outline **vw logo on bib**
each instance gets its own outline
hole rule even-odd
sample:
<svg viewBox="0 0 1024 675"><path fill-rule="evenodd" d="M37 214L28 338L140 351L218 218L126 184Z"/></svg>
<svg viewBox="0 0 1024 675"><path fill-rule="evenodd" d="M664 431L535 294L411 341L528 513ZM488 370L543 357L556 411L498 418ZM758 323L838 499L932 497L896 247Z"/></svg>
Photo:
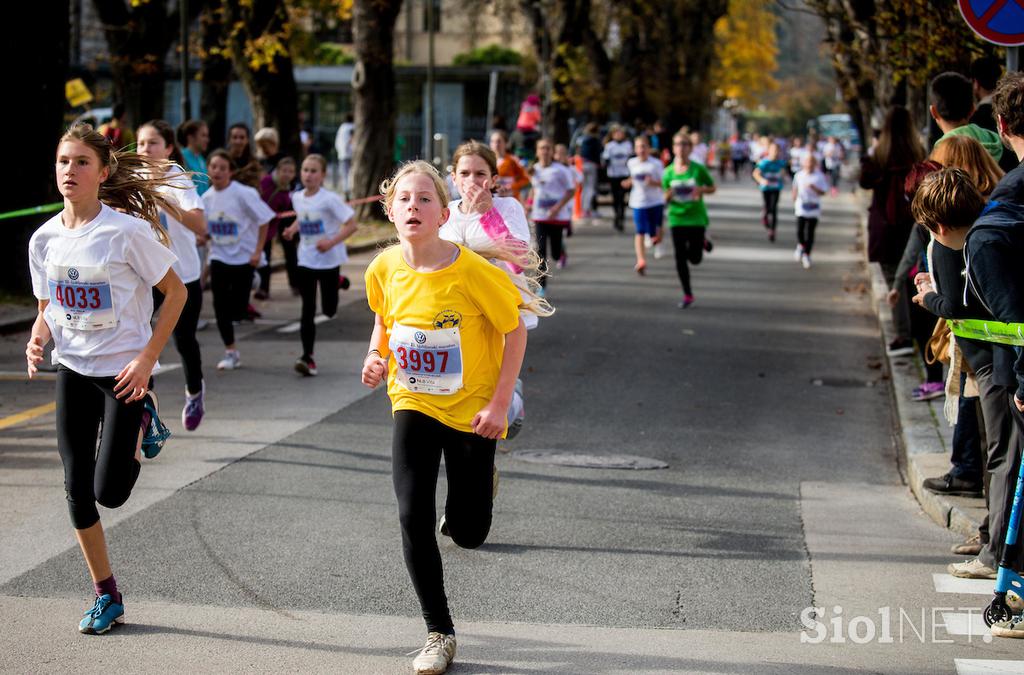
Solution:
<svg viewBox="0 0 1024 675"><path fill-rule="evenodd" d="M421 331L415 331L414 338L417 343L422 345L426 342L427 338L425 334Z"/></svg>
<svg viewBox="0 0 1024 675"><path fill-rule="evenodd" d="M69 279L76 282L79 278L79 272L75 267L69 268L67 273Z"/></svg>

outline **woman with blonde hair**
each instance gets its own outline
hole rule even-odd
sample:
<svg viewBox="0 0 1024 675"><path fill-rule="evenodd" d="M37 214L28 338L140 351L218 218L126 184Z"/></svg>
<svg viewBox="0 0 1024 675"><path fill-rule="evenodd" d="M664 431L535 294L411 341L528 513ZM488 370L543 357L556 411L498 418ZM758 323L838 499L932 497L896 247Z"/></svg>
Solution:
<svg viewBox="0 0 1024 675"><path fill-rule="evenodd" d="M930 159L945 167L959 168L967 174L983 196L987 196L994 190L1004 173L988 151L976 139L963 135L949 137L937 144L930 155Z"/></svg>

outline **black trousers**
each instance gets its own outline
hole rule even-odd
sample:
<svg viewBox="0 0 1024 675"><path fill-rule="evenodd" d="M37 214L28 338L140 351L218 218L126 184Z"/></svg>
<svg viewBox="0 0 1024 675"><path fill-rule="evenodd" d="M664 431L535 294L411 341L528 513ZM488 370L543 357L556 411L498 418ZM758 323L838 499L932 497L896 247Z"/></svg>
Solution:
<svg viewBox="0 0 1024 675"><path fill-rule="evenodd" d="M225 346L234 344L235 340L233 320L245 316L250 294L252 287L253 267L247 263L240 265L231 265L215 260L210 262L211 283L217 326Z"/></svg>
<svg viewBox="0 0 1024 675"><path fill-rule="evenodd" d="M625 214L627 189L623 187L621 183L626 177L609 177L610 188L613 205L613 224L616 230L623 230Z"/></svg>
<svg viewBox="0 0 1024 675"><path fill-rule="evenodd" d="M804 253L810 254L814 244L815 232L818 222L818 218L811 217L797 216L797 241L802 246Z"/></svg>
<svg viewBox="0 0 1024 675"><path fill-rule="evenodd" d="M778 204L781 190L762 190L762 194L764 203L763 212L763 218L765 222L765 227L774 232L777 228L778 210Z"/></svg>
<svg viewBox="0 0 1024 675"><path fill-rule="evenodd" d="M537 251L540 258L540 267L541 275L539 280L542 287L546 288L548 265L548 249L550 248L551 259L556 261L561 258L563 251L563 234L566 229L566 223L560 223L537 221L535 223Z"/></svg>
<svg viewBox="0 0 1024 675"><path fill-rule="evenodd" d="M685 295L692 295L692 291L688 264L698 265L702 260L706 227L686 226L669 227L671 234L677 272Z"/></svg>
<svg viewBox="0 0 1024 675"><path fill-rule="evenodd" d="M316 334L316 327L315 322L317 285L320 289L322 313L332 318L336 313L339 299L339 266L327 269L313 269L299 266L297 276L302 303L300 323L300 334L304 357L312 357Z"/></svg>
<svg viewBox="0 0 1024 675"><path fill-rule="evenodd" d="M453 541L462 548L478 548L485 540L490 530L492 511L492 477L496 441L453 429L418 411L398 410L394 414L395 426L393 440L393 482L398 504L405 562L420 603L428 630L449 634L454 632L444 587L442 564L435 534L435 496L440 460L443 453L447 475L446 524Z"/></svg>
<svg viewBox="0 0 1024 675"><path fill-rule="evenodd" d="M117 381L112 377L86 377L62 365L57 368L56 401L56 425L58 449L64 468L66 497L73 526L77 529L87 529L100 520L96 502L108 508L116 508L127 502L140 471L140 464L135 457L141 426L143 407L142 401L127 404L115 398L113 388Z"/></svg>
<svg viewBox="0 0 1024 675"><path fill-rule="evenodd" d="M186 387L189 394L198 394L202 388L201 351L196 335L196 330L202 307L203 294L201 280L196 280L185 285L187 293L186 301L173 333L176 348L181 358L186 381ZM153 288L154 312L162 305L164 298L163 294Z"/></svg>

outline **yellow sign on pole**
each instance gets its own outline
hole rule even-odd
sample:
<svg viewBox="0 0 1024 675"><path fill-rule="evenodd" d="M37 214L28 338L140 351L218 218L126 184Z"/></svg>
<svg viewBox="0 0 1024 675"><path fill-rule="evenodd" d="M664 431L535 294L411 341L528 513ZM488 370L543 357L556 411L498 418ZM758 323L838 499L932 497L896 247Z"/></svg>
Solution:
<svg viewBox="0 0 1024 675"><path fill-rule="evenodd" d="M72 107L76 107L87 104L93 100L93 96L81 78L76 78L66 82L65 89L66 99Z"/></svg>

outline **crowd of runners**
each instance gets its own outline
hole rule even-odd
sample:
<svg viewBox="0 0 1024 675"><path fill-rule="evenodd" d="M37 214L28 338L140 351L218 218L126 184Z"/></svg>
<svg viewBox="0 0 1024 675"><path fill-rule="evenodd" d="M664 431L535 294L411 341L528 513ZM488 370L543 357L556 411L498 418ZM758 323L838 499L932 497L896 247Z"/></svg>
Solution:
<svg viewBox="0 0 1024 675"><path fill-rule="evenodd" d="M455 630L445 595L437 532L465 548L481 546L488 534L499 477L493 461L498 442L516 435L524 420L523 382L519 378L529 332L552 313L548 282L570 261L565 242L575 227L600 227L598 175L608 177L612 230L624 233L627 206L633 221L632 236L617 238L635 254L634 273L644 276L670 236L682 294L680 310L695 303L690 267L714 250L705 201L730 174L763 195L762 226L770 243L777 241L779 197L791 185L796 262L809 269L823 199L837 192L847 149L836 139L725 138L710 146L691 130L633 130L613 124L603 138L592 123L567 147L520 127L515 140L496 128L485 142L467 141L457 148L445 173L422 160L403 164L379 188L384 212L397 231L398 243L378 253L365 272L366 299L375 316L360 379L370 388L385 384L394 412L393 475L405 561L427 625L428 640L412 662L417 673L442 673L456 655ZM51 340L57 372L57 436L72 523L95 588L95 601L78 626L83 633L104 633L124 617L124 602L114 577L96 504L117 508L129 498L145 458L155 458L169 437L152 384L158 356L173 335L186 381L181 425L191 432L204 420L206 383L197 335L205 288L210 291L224 353L215 368L230 372L243 364L234 326L257 313L249 297L270 298L269 259L276 240L284 251L289 287L301 299L300 354L292 365L302 376L315 376L316 310L333 317L349 280L341 272L347 260L345 241L358 229L354 209L327 185L328 159L311 153L298 160L281 155L275 130L231 126L227 148L208 152L206 124L190 120L176 130L157 119L135 129L136 149L118 151L108 137L83 124L69 129L56 146L57 182L65 207L33 235L28 256L39 312L26 350L29 375L34 375ZM905 247L892 241L894 178L916 199L904 207L929 253L910 291L910 271L882 261L896 295L944 317L940 299L966 293L956 269L944 270L939 245L964 247L957 229L985 207L977 193L1019 197L1019 167L1002 179L990 137L962 127L961 82L933 82L936 119L950 126L927 166L904 109L894 109L862 166L861 183L874 188L873 214L888 221L872 228L871 255ZM994 376L992 361L974 364L968 345L962 348L981 389L984 422L960 403L962 435L977 436L981 424L987 433L995 505L1004 501L1014 464L991 461L1019 451L1021 400L1012 358ZM978 301L969 310L1015 321L1023 299L985 289L994 263L979 250L972 261ZM1003 510L994 508L980 543L981 558L955 570L963 576L989 576L998 561ZM996 104L1010 132L1024 138L1018 113L1024 89L1021 77L1008 76ZM941 480L954 487L979 480L977 462L964 451L962 467ZM449 493L441 522L435 522L434 489L443 455ZM967 367L957 368L958 387L967 401ZM928 339L924 332L908 330L900 339ZM989 220L1013 216L987 206Z"/></svg>

